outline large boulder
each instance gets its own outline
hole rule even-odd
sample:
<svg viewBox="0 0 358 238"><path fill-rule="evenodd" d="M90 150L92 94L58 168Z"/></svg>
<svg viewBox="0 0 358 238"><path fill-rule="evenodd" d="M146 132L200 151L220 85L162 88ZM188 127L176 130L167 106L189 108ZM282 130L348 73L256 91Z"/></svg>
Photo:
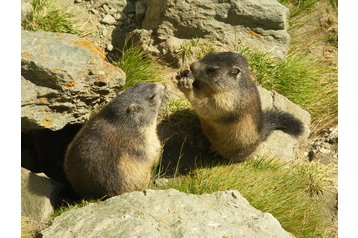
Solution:
<svg viewBox="0 0 358 238"><path fill-rule="evenodd" d="M59 130L68 124L73 124L84 123L89 117L91 111L101 104L109 102L116 94L116 92L125 82L125 73L119 68L107 62L103 51L92 43L70 34L45 32L41 31L37 32L22 31L21 54L21 96L22 116L21 125L22 131L46 128L52 130Z"/></svg>
<svg viewBox="0 0 358 238"><path fill-rule="evenodd" d="M147 39L148 34L152 40L147 40L142 44L154 53L160 54L174 65L181 66L180 57L188 51L191 46L185 46L186 42L185 40L202 39L212 45L217 45L221 47L230 46L245 46L282 58L286 55L290 38L287 32L288 24L288 9L275 0L245 0L241 1L227 0L200 0L202 1L190 0L179 1L173 0L145 0L146 10L145 16L142 22L142 29L135 31L136 39Z"/></svg>
<svg viewBox="0 0 358 238"><path fill-rule="evenodd" d="M292 235L284 230L279 223L271 214L262 212L254 208L242 197L238 191L229 191L200 195L185 194L175 190L146 190L142 192L134 192L121 195L97 204L92 204L65 212L54 220L51 226L41 232L44 238L49 237L54 238L59 237L63 238L70 237L248 237L252 238L271 237L292 237Z"/></svg>
<svg viewBox="0 0 358 238"><path fill-rule="evenodd" d="M37 222L42 222L47 221L51 218L50 216L54 210L54 203L56 202L60 192L63 188L62 186L52 180L48 178L42 173L38 174L33 173L21 167L21 216L28 217Z"/></svg>

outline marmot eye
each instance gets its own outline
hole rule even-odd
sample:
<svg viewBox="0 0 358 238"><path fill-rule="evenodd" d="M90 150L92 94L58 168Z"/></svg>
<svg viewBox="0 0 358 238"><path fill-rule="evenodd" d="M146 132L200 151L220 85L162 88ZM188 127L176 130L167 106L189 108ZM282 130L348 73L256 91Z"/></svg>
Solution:
<svg viewBox="0 0 358 238"><path fill-rule="evenodd" d="M217 72L218 68L219 67L207 67L206 70L207 75L208 74L212 74Z"/></svg>

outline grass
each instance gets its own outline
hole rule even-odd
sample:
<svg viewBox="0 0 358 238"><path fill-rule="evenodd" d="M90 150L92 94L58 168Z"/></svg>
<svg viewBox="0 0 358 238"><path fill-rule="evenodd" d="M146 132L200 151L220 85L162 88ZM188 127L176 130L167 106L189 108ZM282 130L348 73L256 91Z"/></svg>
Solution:
<svg viewBox="0 0 358 238"><path fill-rule="evenodd" d="M313 132L318 132L323 129L338 124L338 83L336 75L332 69L312 59L306 54L294 52L289 53L285 59L280 61L266 54L260 53L244 48L237 48L237 51L248 57L252 72L258 82L264 87L270 90L274 90L285 96L294 102L300 105L311 113L312 117L312 124L315 126Z"/></svg>
<svg viewBox="0 0 358 238"><path fill-rule="evenodd" d="M42 30L52 32L69 33L74 34L78 34L79 32L74 26L74 15L69 12L64 8L59 6L57 3L50 0L32 0L32 6L33 6L32 10L26 18L22 21L22 25L25 30L34 31Z"/></svg>
<svg viewBox="0 0 358 238"><path fill-rule="evenodd" d="M161 189L173 188L183 192L195 194L201 194L234 189L239 191L255 208L273 214L280 222L285 229L298 237L321 237L325 235L330 228L330 218L325 211L325 202L318 197L325 189L329 189L331 184L329 179L330 169L321 165L313 163L307 164L300 163L290 164L285 164L282 162L260 158L262 159L250 160L240 164L236 164L221 166L210 168L200 168L195 170L187 176L170 179L168 183L154 188Z"/></svg>
<svg viewBox="0 0 358 238"><path fill-rule="evenodd" d="M321 1L322 0L279 0L279 2L285 5L290 9L290 13L291 17L304 13L312 9L313 6L317 3ZM329 0L329 4L330 3L332 7L337 8L338 6L338 0Z"/></svg>
<svg viewBox="0 0 358 238"><path fill-rule="evenodd" d="M25 216L21 216L21 238L30 238L35 237L36 233L38 229L38 224L30 218Z"/></svg>
<svg viewBox="0 0 358 238"><path fill-rule="evenodd" d="M162 79L159 72L158 73L159 68L159 64L153 59L148 56L146 52L141 49L140 47L133 43L128 40L127 39L120 53L120 58L115 64L119 67L125 72L127 77L126 79L126 83L124 87L125 88L131 87L139 83L144 82L153 82L162 81Z"/></svg>
<svg viewBox="0 0 358 238"><path fill-rule="evenodd" d="M327 40L329 44L330 42L330 44L338 49L338 32L329 32L328 36L327 34Z"/></svg>
<svg viewBox="0 0 358 238"><path fill-rule="evenodd" d="M77 203L64 205L57 208L52 215L52 218L54 218L61 215L63 213L72 209L77 208L83 207L90 204L91 203L97 203L101 200L99 199L97 200L82 200L78 202Z"/></svg>
<svg viewBox="0 0 358 238"><path fill-rule="evenodd" d="M185 40L181 46L180 47L178 53L180 57L183 64L185 65L190 61L194 59L199 59L206 55L207 53L217 51L216 47L213 45L207 42L203 41L199 39L193 39L191 40Z"/></svg>

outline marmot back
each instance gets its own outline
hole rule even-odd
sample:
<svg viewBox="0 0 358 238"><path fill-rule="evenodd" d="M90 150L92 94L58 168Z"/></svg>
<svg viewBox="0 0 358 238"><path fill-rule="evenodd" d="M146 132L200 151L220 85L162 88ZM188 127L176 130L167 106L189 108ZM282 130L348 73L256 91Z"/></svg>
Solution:
<svg viewBox="0 0 358 238"><path fill-rule="evenodd" d="M84 125L75 137L69 146L66 153L64 165L66 176L73 189L80 197L87 198L101 198L110 197L124 193L137 190L141 190L148 186L152 169L158 161L160 150L160 144L156 130L158 110L163 98L165 91L165 87L158 83L144 83L135 86L127 90L116 97L97 114Z"/></svg>
<svg viewBox="0 0 358 238"><path fill-rule="evenodd" d="M177 86L183 92L198 116L204 133L218 153L222 155L223 157L237 162L242 161L254 151L260 142L264 141L273 130L278 129L294 136L300 135L303 131L303 123L290 114L276 110L262 111L260 97L255 83L251 77L248 63L245 57L237 53L229 52L221 52L219 53L209 53L200 60L195 62L190 65L190 71L186 70L179 73L177 77Z"/></svg>

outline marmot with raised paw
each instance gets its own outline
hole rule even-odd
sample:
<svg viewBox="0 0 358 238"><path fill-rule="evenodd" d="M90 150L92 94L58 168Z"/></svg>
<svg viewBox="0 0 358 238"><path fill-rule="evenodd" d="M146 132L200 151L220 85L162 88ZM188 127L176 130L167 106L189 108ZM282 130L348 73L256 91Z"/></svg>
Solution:
<svg viewBox="0 0 358 238"><path fill-rule="evenodd" d="M218 53L209 53L200 60L195 62L190 65L190 70L181 71L176 78L176 82L178 87L185 95L199 118L203 132L207 137L214 149L223 157L232 161L238 162L242 161L255 151L260 142L264 141L273 130L280 130L293 136L298 136L302 134L304 129L302 122L289 113L274 109L262 111L260 98L256 85L251 76L248 63L245 57L240 54L232 52L220 52Z"/></svg>

